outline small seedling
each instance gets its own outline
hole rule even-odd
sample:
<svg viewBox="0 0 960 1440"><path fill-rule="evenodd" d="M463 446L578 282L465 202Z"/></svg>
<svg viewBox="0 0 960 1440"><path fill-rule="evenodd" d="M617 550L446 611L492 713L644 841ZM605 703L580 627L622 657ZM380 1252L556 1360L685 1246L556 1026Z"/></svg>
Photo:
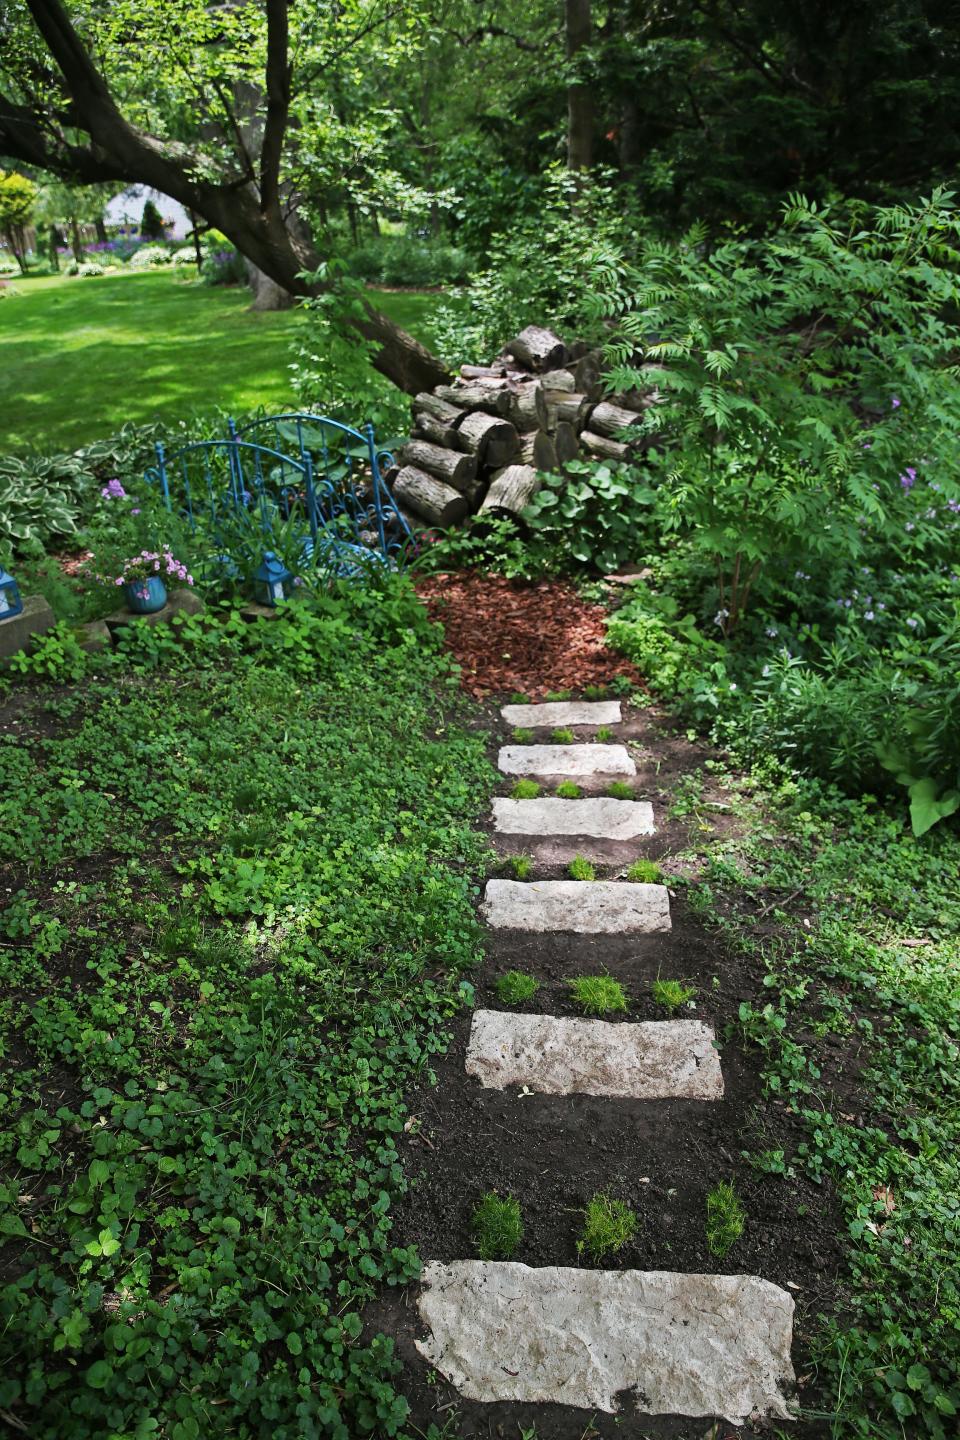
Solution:
<svg viewBox="0 0 960 1440"><path fill-rule="evenodd" d="M564 727L554 729L551 733L550 739L552 743L559 745L569 745L574 743L574 738L573 731L568 728Z"/></svg>
<svg viewBox="0 0 960 1440"><path fill-rule="evenodd" d="M539 982L531 975L524 972L512 970L497 979L495 988L499 999L502 1003L511 1005L520 1004L532 999L539 989Z"/></svg>
<svg viewBox="0 0 960 1440"><path fill-rule="evenodd" d="M519 692L516 692L511 695L509 703L522 705L528 703L527 696Z"/></svg>
<svg viewBox="0 0 960 1440"><path fill-rule="evenodd" d="M718 1259L724 1258L742 1233L745 1225L746 1216L741 1202L732 1184L721 1181L707 1196L706 1207L706 1235L709 1251Z"/></svg>
<svg viewBox="0 0 960 1440"><path fill-rule="evenodd" d="M600 700L606 697L608 688L606 685L589 685L584 688L584 697L588 700Z"/></svg>
<svg viewBox="0 0 960 1440"><path fill-rule="evenodd" d="M517 880L523 880L527 878L531 871L533 862L530 857L523 855L514 855L509 858L509 864Z"/></svg>
<svg viewBox="0 0 960 1440"><path fill-rule="evenodd" d="M520 727L515 727L512 732L512 737L513 741L519 744L528 744L532 743L534 739L534 735L531 729Z"/></svg>
<svg viewBox="0 0 960 1440"><path fill-rule="evenodd" d="M585 857L577 856L569 863L568 872L571 879L579 881L592 881L596 879L596 873L592 864Z"/></svg>
<svg viewBox="0 0 960 1440"><path fill-rule="evenodd" d="M652 989L652 997L655 1003L672 1012L679 1010L689 1002L696 995L696 988L675 980L664 980L658 979L653 982Z"/></svg>
<svg viewBox="0 0 960 1440"><path fill-rule="evenodd" d="M595 1260L600 1260L621 1250L634 1236L637 1229L637 1216L624 1203L599 1192L589 1202L584 1213L584 1226L582 1238L577 1245L578 1253L585 1253Z"/></svg>
<svg viewBox="0 0 960 1440"><path fill-rule="evenodd" d="M568 799L578 799L581 795L581 788L572 781L563 781L557 787L556 793L558 797Z"/></svg>
<svg viewBox="0 0 960 1440"><path fill-rule="evenodd" d="M613 738L613 730L608 726L602 726L597 729L594 737L596 742L601 743L610 742Z"/></svg>
<svg viewBox="0 0 960 1440"><path fill-rule="evenodd" d="M606 794L611 798L630 800L633 796L633 789L627 782L621 781L613 781L607 786Z"/></svg>
<svg viewBox="0 0 960 1440"><path fill-rule="evenodd" d="M520 779L514 784L511 794L512 798L519 800L523 800L536 798L540 792L540 785L535 781L531 779Z"/></svg>
<svg viewBox="0 0 960 1440"><path fill-rule="evenodd" d="M657 884L662 883L662 873L659 866L655 862L645 859L639 859L632 863L626 873L627 880L631 882Z"/></svg>
<svg viewBox="0 0 960 1440"><path fill-rule="evenodd" d="M565 689L547 692L545 699L549 702L562 702L570 699L572 695L572 689L568 688Z"/></svg>
<svg viewBox="0 0 960 1440"><path fill-rule="evenodd" d="M625 993L621 984L607 975L578 977L568 982L573 1000L586 1014L599 1015L626 1011L628 1007Z"/></svg>
<svg viewBox="0 0 960 1440"><path fill-rule="evenodd" d="M493 1191L484 1195L474 1211L471 1226L476 1241L479 1257L485 1261L510 1259L522 1239L523 1231L519 1201L511 1197L501 1198Z"/></svg>

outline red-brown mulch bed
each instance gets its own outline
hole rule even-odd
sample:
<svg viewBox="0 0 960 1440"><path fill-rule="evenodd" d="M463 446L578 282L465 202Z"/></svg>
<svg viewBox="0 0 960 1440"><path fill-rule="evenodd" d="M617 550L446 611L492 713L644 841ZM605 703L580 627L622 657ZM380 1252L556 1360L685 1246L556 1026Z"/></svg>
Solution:
<svg viewBox="0 0 960 1440"><path fill-rule="evenodd" d="M447 645L462 668L462 686L476 698L498 693L521 692L532 700L542 699L547 692L570 688L581 692L587 685L604 685L620 675L640 684L642 678L634 666L605 646L604 608L584 601L570 583L560 581L522 582L476 572L460 572L424 577L415 586L432 619L444 625Z"/></svg>

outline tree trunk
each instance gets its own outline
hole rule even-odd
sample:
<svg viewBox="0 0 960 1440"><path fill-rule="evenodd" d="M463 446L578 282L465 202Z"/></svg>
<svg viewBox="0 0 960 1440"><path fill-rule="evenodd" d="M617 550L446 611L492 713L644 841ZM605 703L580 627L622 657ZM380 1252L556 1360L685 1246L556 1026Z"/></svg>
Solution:
<svg viewBox="0 0 960 1440"><path fill-rule="evenodd" d="M468 501L454 489L432 476L412 466L405 466L392 482L392 490L396 497L412 510L433 524L444 528L464 518L469 510Z"/></svg>
<svg viewBox="0 0 960 1440"><path fill-rule="evenodd" d="M84 258L84 251L78 222L76 218L71 218L70 223L71 246L75 260L79 264L83 262Z"/></svg>
<svg viewBox="0 0 960 1440"><path fill-rule="evenodd" d="M198 277L202 273L203 256L199 230L198 218L194 211L190 209L189 215L192 231L192 236L194 247L195 259Z"/></svg>
<svg viewBox="0 0 960 1440"><path fill-rule="evenodd" d="M591 89L579 71L578 59L581 53L591 43L591 0L565 0L566 58L571 77L567 86L567 168L576 171L589 169L592 159L593 109Z"/></svg>
<svg viewBox="0 0 960 1440"><path fill-rule="evenodd" d="M462 493L477 478L477 461L474 456L458 451L448 449L423 441L413 439L405 445L402 453L405 464L426 471Z"/></svg>
<svg viewBox="0 0 960 1440"><path fill-rule="evenodd" d="M538 491L541 482L536 469L529 465L511 465L497 473L480 508L480 514L502 511L518 516Z"/></svg>
<svg viewBox="0 0 960 1440"><path fill-rule="evenodd" d="M283 311L293 306L293 296L279 285L252 262L246 259L248 283L253 297L250 307L252 311L261 312Z"/></svg>
<svg viewBox="0 0 960 1440"><path fill-rule="evenodd" d="M50 224L48 234L48 254L50 266L55 272L59 272L60 268L58 248L60 241L60 235L55 225Z"/></svg>
<svg viewBox="0 0 960 1440"><path fill-rule="evenodd" d="M105 245L108 243L109 239L102 215L95 217L94 221L95 231L98 243Z"/></svg>

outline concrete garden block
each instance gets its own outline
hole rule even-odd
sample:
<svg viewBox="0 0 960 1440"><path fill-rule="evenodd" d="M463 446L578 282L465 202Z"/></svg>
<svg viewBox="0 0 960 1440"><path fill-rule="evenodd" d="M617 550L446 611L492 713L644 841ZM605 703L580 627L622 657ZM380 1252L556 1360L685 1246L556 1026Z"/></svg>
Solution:
<svg viewBox="0 0 960 1440"><path fill-rule="evenodd" d="M500 748L497 767L504 774L534 776L556 776L570 778L598 776L632 776L636 774L636 765L624 746L586 743L567 745L511 745Z"/></svg>
<svg viewBox="0 0 960 1440"><path fill-rule="evenodd" d="M621 721L621 708L619 700L595 702L576 701L533 704L513 704L502 707L501 715L509 725L531 727L597 726L615 724Z"/></svg>
<svg viewBox="0 0 960 1440"><path fill-rule="evenodd" d="M419 1351L466 1399L483 1402L558 1403L595 1411L725 1418L732 1425L742 1425L752 1416L792 1418L787 1402L794 1383L791 1350L794 1303L788 1292L755 1276L686 1274L666 1271L598 1271L569 1267L531 1268L520 1263L463 1260L425 1265L418 1308L429 1335L416 1343Z"/></svg>
<svg viewBox="0 0 960 1440"><path fill-rule="evenodd" d="M76 633L80 648L89 653L97 653L111 648L111 633L105 621L90 621L79 626Z"/></svg>
<svg viewBox="0 0 960 1440"><path fill-rule="evenodd" d="M52 629L57 622L53 611L44 597L36 595L24 597L22 610L15 616L0 622L0 657L5 658L13 656L28 647L34 637Z"/></svg>
<svg viewBox="0 0 960 1440"><path fill-rule="evenodd" d="M473 1015L465 1069L487 1088L501 1090L511 1085L523 1085L541 1094L584 1094L646 1100L680 1098L710 1101L723 1098L724 1084L712 1029L699 1020L609 1023L601 1020L478 1010Z"/></svg>
<svg viewBox="0 0 960 1440"><path fill-rule="evenodd" d="M645 801L620 800L606 797L570 800L549 797L521 800L499 797L493 800L494 829L503 834L538 836L582 836L619 841L627 841L655 833L652 805Z"/></svg>
<svg viewBox="0 0 960 1440"><path fill-rule="evenodd" d="M158 611L147 614L135 614L125 609L117 610L106 617L105 622L111 632L135 622L143 623L150 626L168 622L178 615L189 615L201 613L205 608L202 598L190 587L178 587L169 591L167 603Z"/></svg>
<svg viewBox="0 0 960 1440"><path fill-rule="evenodd" d="M563 931L586 934L622 934L667 931L671 929L669 894L664 885L615 881L556 881L526 882L494 879L487 882L482 913L490 927L542 932Z"/></svg>

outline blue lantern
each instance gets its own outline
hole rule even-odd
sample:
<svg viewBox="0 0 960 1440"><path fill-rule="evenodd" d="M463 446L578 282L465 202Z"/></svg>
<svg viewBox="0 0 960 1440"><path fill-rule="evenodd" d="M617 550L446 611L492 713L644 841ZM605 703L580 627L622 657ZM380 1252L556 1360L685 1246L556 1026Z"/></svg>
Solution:
<svg viewBox="0 0 960 1440"><path fill-rule="evenodd" d="M13 577L0 564L0 622L14 617L22 612L23 604L17 584Z"/></svg>
<svg viewBox="0 0 960 1440"><path fill-rule="evenodd" d="M291 592L293 576L273 552L265 552L262 563L254 575L256 599L262 604L272 607L287 599Z"/></svg>

